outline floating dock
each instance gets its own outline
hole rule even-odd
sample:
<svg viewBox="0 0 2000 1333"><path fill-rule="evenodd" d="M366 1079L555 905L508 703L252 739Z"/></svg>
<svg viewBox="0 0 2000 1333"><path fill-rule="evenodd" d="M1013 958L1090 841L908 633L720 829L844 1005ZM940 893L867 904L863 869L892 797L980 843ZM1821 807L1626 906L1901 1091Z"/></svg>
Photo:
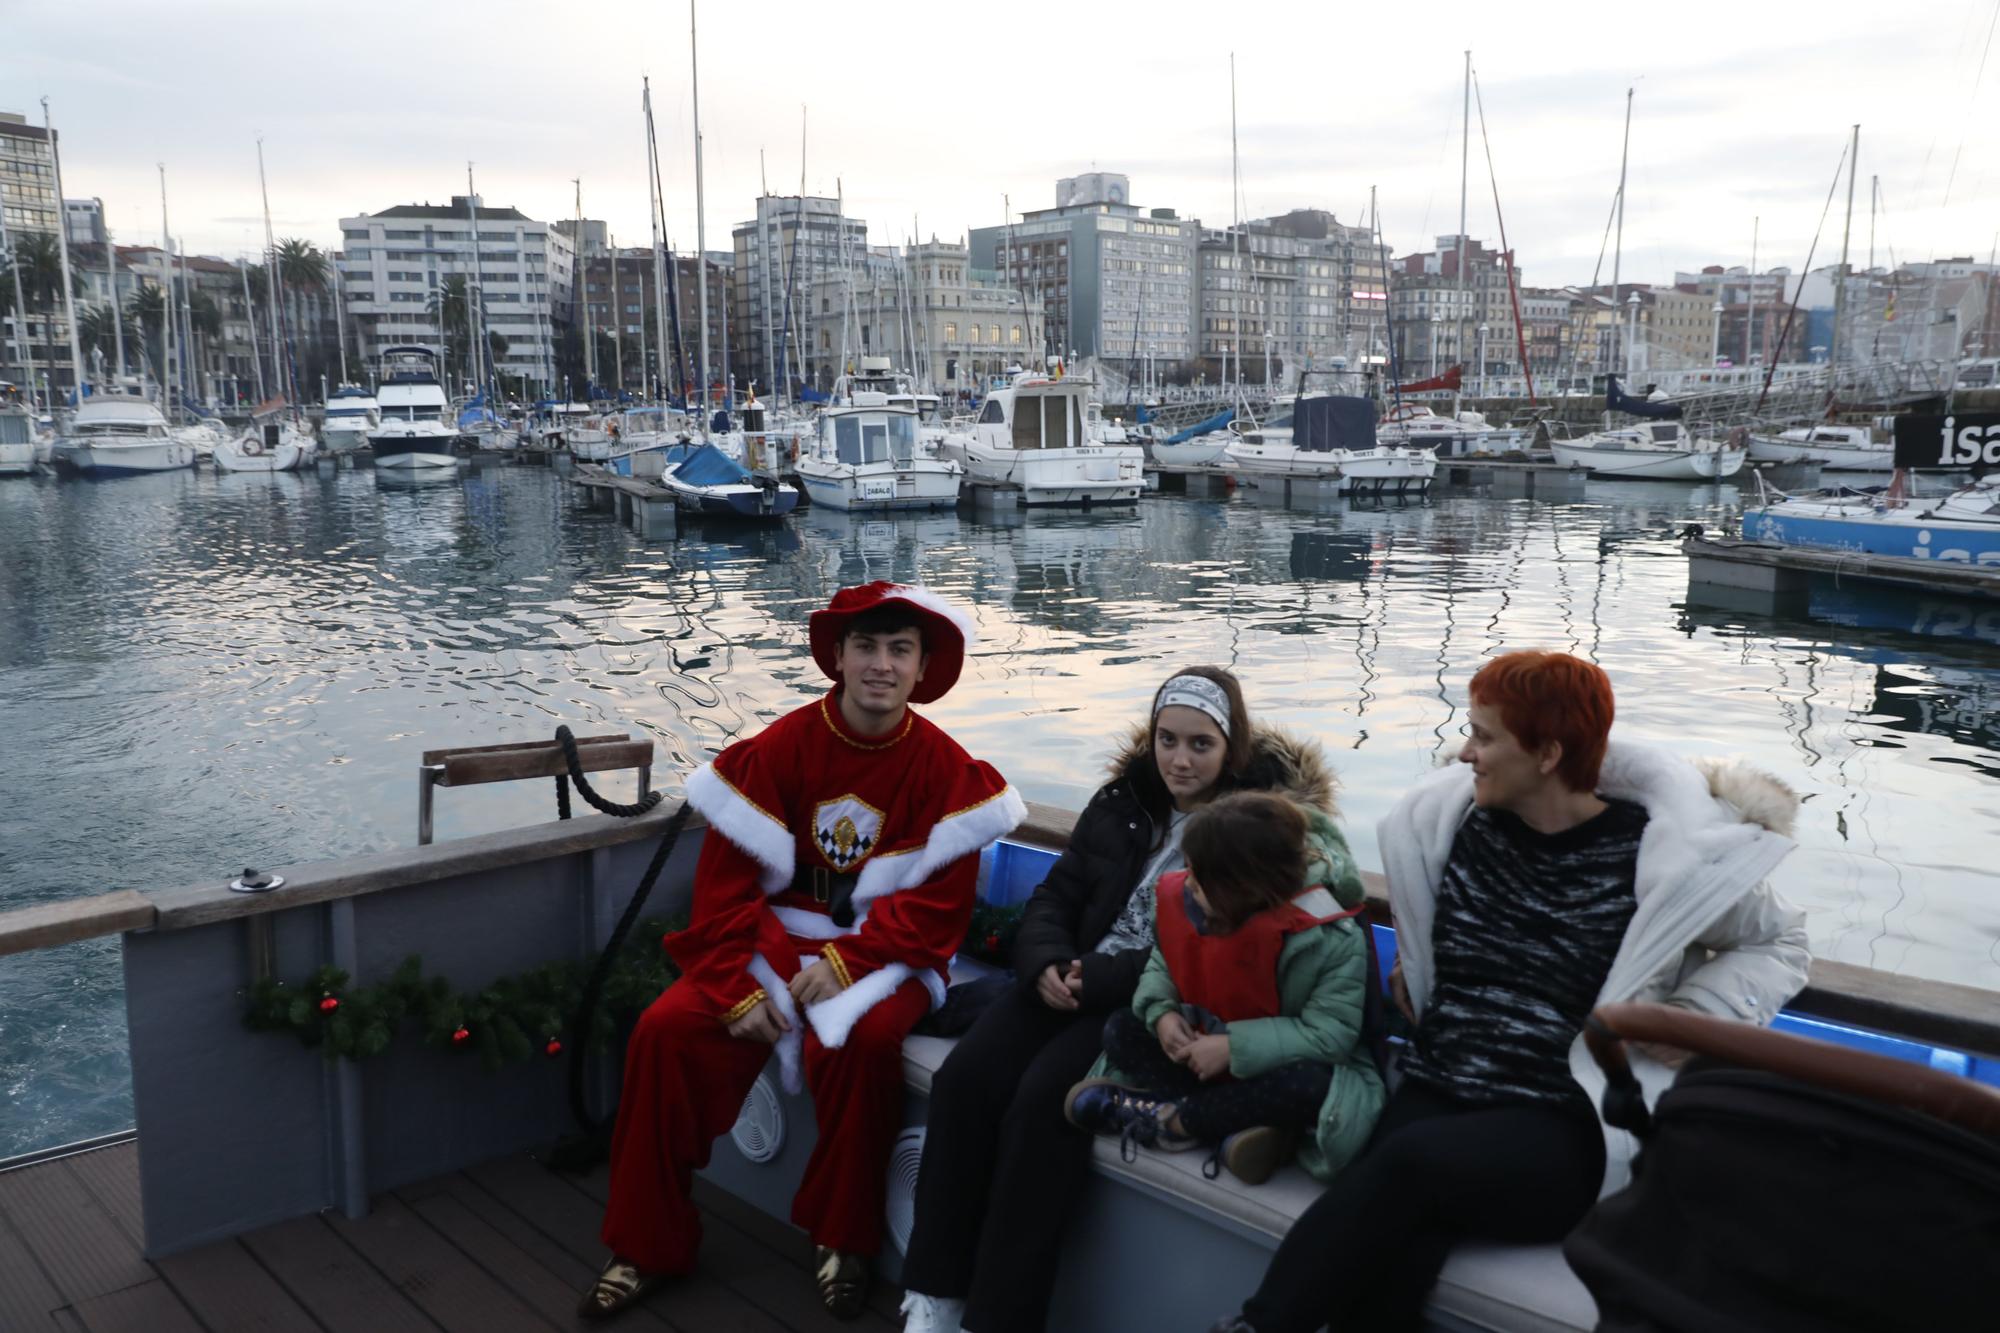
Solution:
<svg viewBox="0 0 2000 1333"><path fill-rule="evenodd" d="M1148 461L1144 466L1145 488L1146 492L1214 497L1225 496L1237 487L1238 479L1230 469L1213 465L1164 464Z"/></svg>
<svg viewBox="0 0 2000 1333"><path fill-rule="evenodd" d="M1849 551L1785 546L1727 538L1689 536L1683 543L1691 583L1775 594L1803 592L1813 575L1862 580L1924 592L2000 601L2000 568L1955 562L1885 556Z"/></svg>
<svg viewBox="0 0 2000 1333"><path fill-rule="evenodd" d="M645 539L673 540L678 537L678 506L672 493L665 488L650 482L618 476L595 464L576 464L571 479L579 494L595 509L615 513L619 521L631 527L636 534Z"/></svg>

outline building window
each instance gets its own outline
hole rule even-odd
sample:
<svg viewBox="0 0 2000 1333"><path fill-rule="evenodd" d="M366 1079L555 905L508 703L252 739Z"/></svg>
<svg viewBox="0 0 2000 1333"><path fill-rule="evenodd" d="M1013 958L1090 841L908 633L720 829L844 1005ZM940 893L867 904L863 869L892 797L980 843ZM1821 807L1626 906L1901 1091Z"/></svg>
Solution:
<svg viewBox="0 0 2000 1333"><path fill-rule="evenodd" d="M969 326L968 337L968 341L975 344L981 342L981 326L974 324Z"/></svg>
<svg viewBox="0 0 2000 1333"><path fill-rule="evenodd" d="M992 325L989 332L990 340L996 344L1000 342L1002 336L1001 327L997 325Z"/></svg>
<svg viewBox="0 0 2000 1333"><path fill-rule="evenodd" d="M1019 326L1013 326L1010 331L1010 342L1015 345L1019 345L1023 343L1024 330Z"/></svg>
<svg viewBox="0 0 2000 1333"><path fill-rule="evenodd" d="M954 322L950 322L945 325L945 342L956 342L958 339L958 325Z"/></svg>

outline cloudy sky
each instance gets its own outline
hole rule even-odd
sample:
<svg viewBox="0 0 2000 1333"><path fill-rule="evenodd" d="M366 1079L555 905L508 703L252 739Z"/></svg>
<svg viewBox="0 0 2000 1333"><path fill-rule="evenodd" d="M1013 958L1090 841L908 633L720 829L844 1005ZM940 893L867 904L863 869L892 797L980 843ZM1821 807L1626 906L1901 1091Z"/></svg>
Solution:
<svg viewBox="0 0 2000 1333"><path fill-rule="evenodd" d="M1508 233L1531 284L1590 279L1616 184L1626 87L1636 87L1624 256L1627 279L1670 280L1674 269L1749 260L1754 218L1761 217L1760 263L1802 266L1852 123L1862 124L1854 256L1866 260L1871 176L1880 176L1877 261L1988 252L2000 227L2000 53L1987 58L2000 0L1786 3L1697 0L1630 13L1592 4L1353 6L1326 3L959 5L883 0L868 6L710 0L699 13L708 247L721 250L761 189L797 191L802 108L807 115L806 186L845 197L877 243L964 232L1052 202L1055 178L1094 168L1129 173L1135 202L1223 223L1231 216L1229 51L1236 51L1239 141L1246 217L1317 205L1356 222L1377 186L1385 235L1400 254L1457 227L1462 50L1473 50ZM578 177L586 214L607 219L621 242L645 243L647 213L639 82L652 77L674 243L691 248L696 230L686 1L443 5L373 0L0 0L0 108L39 117L46 94L64 147L65 194L102 197L120 240L159 239L158 163L166 163L174 228L196 252L236 255L262 244L255 141L264 137L276 231L336 245L338 217L462 193L470 159L483 197L541 218L569 216ZM1475 111L1468 230L1497 240L1493 200ZM1841 201L1836 201L1816 264L1838 256Z"/></svg>

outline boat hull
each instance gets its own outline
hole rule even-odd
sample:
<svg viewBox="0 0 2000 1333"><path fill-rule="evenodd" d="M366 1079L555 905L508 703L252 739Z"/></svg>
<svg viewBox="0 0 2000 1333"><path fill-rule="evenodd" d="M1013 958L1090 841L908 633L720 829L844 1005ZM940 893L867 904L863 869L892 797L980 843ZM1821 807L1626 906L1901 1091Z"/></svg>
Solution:
<svg viewBox="0 0 2000 1333"><path fill-rule="evenodd" d="M1197 439L1175 444L1160 442L1151 445L1152 460L1157 464L1175 467L1225 467L1228 461L1228 440L1209 442Z"/></svg>
<svg viewBox="0 0 2000 1333"><path fill-rule="evenodd" d="M1589 446L1557 441L1550 444L1555 460L1564 466L1586 468L1592 476L1607 479L1693 481L1712 481L1735 475L1742 467L1748 451L1734 448L1691 450L1625 450Z"/></svg>
<svg viewBox="0 0 2000 1333"><path fill-rule="evenodd" d="M346 455L361 452L369 446L369 433L366 427L322 427L322 445L326 452L333 455Z"/></svg>
<svg viewBox="0 0 2000 1333"><path fill-rule="evenodd" d="M964 466L966 482L1010 489L1021 507L1076 507L1136 503L1144 484L1142 450L1129 446L1101 446L1072 449L996 449L977 443L946 446L952 459Z"/></svg>
<svg viewBox="0 0 2000 1333"><path fill-rule="evenodd" d="M461 440L455 435L428 435L388 436L377 434L369 436L369 447L378 468L403 469L443 469L456 467Z"/></svg>
<svg viewBox="0 0 2000 1333"><path fill-rule="evenodd" d="M1821 461L1824 470L1886 473L1893 471L1893 447L1863 448L1819 442L1790 441L1777 437L1752 435L1749 440L1749 457L1756 460L1776 462Z"/></svg>
<svg viewBox="0 0 2000 1333"><path fill-rule="evenodd" d="M91 443L68 441L58 444L54 457L57 465L96 477L139 475L190 468L195 465L196 453L192 446L169 439L126 443Z"/></svg>
<svg viewBox="0 0 2000 1333"><path fill-rule="evenodd" d="M36 463L36 449L33 443L0 444L0 476L13 475L26 475L34 470Z"/></svg>
<svg viewBox="0 0 2000 1333"><path fill-rule="evenodd" d="M2000 524L1971 525L1896 516L1839 515L1833 505L1807 501L1776 505L1744 512L1742 527L1745 538L1784 545L1850 551L1860 553L2000 568Z"/></svg>
<svg viewBox="0 0 2000 1333"><path fill-rule="evenodd" d="M237 443L233 442L216 447L212 458L218 470L235 473L270 473L296 470L311 452L297 443L280 444L276 449L247 454L241 451Z"/></svg>
<svg viewBox="0 0 2000 1333"><path fill-rule="evenodd" d="M857 473L853 468L837 466L823 471L813 469L809 463L800 464L799 477L813 506L848 512L879 512L953 508L959 499L961 475L957 469L934 463L908 471L874 471Z"/></svg>
<svg viewBox="0 0 2000 1333"><path fill-rule="evenodd" d="M680 511L705 518L744 521L778 521L792 513L798 507L799 491L787 486L769 487L737 484L703 487L680 483L669 473L662 478L661 485L672 494Z"/></svg>

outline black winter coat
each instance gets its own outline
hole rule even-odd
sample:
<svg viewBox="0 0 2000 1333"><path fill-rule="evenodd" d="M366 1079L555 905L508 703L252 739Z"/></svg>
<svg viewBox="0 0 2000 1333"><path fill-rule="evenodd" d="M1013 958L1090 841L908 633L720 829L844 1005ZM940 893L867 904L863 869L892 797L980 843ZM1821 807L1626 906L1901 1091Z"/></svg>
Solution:
<svg viewBox="0 0 2000 1333"><path fill-rule="evenodd" d="M1121 913L1156 845L1160 825L1142 806L1129 780L1133 765L1145 755L1146 732L1139 729L1117 761L1113 779L1097 791L1078 818L1067 849L1026 904L1016 939L1013 959L1019 985L1030 992L1047 966L1065 969L1071 960L1082 960L1082 1010L1104 1012L1129 1004L1152 950L1143 948L1102 955L1092 951ZM1274 728L1255 727L1251 763L1235 789L1278 790L1305 804L1333 812L1333 779L1318 745Z"/></svg>

